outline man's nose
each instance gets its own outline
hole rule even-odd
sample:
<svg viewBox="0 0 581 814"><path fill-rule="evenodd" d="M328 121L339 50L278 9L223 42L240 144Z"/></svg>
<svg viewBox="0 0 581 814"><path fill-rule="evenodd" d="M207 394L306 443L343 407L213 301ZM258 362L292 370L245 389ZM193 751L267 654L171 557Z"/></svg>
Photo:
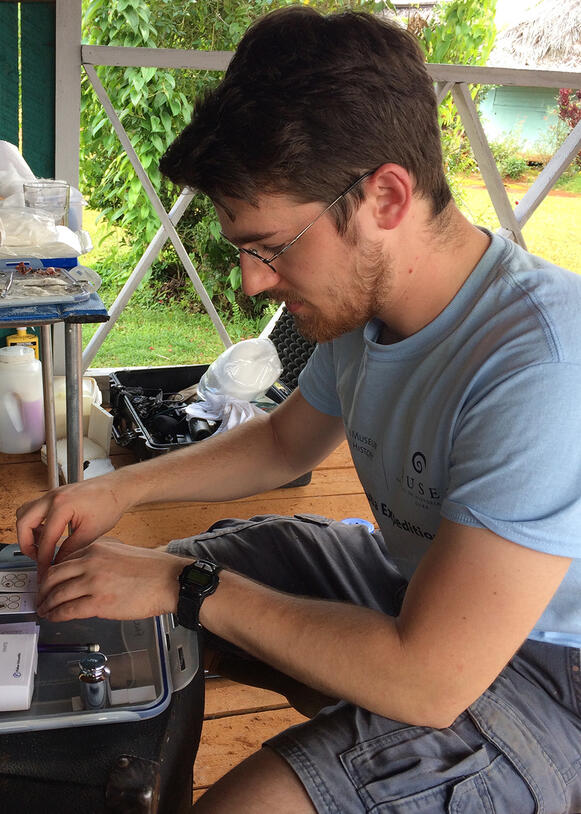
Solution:
<svg viewBox="0 0 581 814"><path fill-rule="evenodd" d="M254 296L270 289L276 285L280 280L280 276L268 266L260 261L242 253L240 255L240 263L242 282L242 289L247 296Z"/></svg>

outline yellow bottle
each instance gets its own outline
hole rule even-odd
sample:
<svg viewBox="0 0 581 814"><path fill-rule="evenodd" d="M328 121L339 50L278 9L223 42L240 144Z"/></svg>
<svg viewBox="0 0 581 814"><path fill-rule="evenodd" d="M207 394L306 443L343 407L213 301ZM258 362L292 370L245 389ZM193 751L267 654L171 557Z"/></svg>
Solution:
<svg viewBox="0 0 581 814"><path fill-rule="evenodd" d="M17 345L21 345L33 347L36 359L39 359L39 340L35 333L28 333L26 327L17 327L17 333L6 337L6 346Z"/></svg>

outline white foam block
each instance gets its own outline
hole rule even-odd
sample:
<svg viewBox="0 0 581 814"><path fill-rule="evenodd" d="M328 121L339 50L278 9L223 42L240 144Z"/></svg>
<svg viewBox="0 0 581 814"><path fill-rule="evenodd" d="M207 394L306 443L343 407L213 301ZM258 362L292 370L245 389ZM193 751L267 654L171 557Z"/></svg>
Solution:
<svg viewBox="0 0 581 814"><path fill-rule="evenodd" d="M111 690L111 706L127 706L143 704L152 701L156 699L155 685L147 685L145 686L128 689L121 689ZM81 699L78 695L71 698L72 709L77 712L83 710Z"/></svg>
<svg viewBox="0 0 581 814"><path fill-rule="evenodd" d="M30 709L34 685L34 669L36 661L38 633L17 634L13 633L0 633L0 711L7 711Z"/></svg>
<svg viewBox="0 0 581 814"><path fill-rule="evenodd" d="M0 636L7 633L12 635L19 634L31 634L35 636L35 653L33 669L36 675L38 671L38 651L39 625L33 621L24 621L18 622L0 623Z"/></svg>

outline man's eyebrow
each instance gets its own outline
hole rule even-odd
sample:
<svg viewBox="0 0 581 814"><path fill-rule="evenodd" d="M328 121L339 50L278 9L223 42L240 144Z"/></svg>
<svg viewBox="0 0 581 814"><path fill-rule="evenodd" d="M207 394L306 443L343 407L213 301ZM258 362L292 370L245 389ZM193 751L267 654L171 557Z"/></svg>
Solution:
<svg viewBox="0 0 581 814"><path fill-rule="evenodd" d="M277 234L277 230L272 232L250 233L232 236L222 233L227 240L236 245L242 245L246 243L255 243L269 238Z"/></svg>

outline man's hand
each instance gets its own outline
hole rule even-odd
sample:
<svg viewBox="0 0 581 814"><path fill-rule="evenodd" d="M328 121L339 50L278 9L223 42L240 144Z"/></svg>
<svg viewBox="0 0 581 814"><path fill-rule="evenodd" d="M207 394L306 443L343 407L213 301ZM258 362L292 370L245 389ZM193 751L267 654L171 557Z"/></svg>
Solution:
<svg viewBox="0 0 581 814"><path fill-rule="evenodd" d="M37 500L26 503L17 510L17 524L18 542L23 553L37 561L41 580L52 560L56 545L69 526L72 531L62 544L55 562L62 561L67 555L91 542L114 526L128 507L126 490L116 487L116 480L109 475L84 482L67 485L52 491Z"/></svg>
<svg viewBox="0 0 581 814"><path fill-rule="evenodd" d="M51 621L65 621L77 618L97 617L111 619L132 619L143 618L176 611L179 588L178 577L188 561L183 558L156 550L144 549L127 545L110 538L103 538L69 554L64 560L50 567L39 589L37 613Z"/></svg>

